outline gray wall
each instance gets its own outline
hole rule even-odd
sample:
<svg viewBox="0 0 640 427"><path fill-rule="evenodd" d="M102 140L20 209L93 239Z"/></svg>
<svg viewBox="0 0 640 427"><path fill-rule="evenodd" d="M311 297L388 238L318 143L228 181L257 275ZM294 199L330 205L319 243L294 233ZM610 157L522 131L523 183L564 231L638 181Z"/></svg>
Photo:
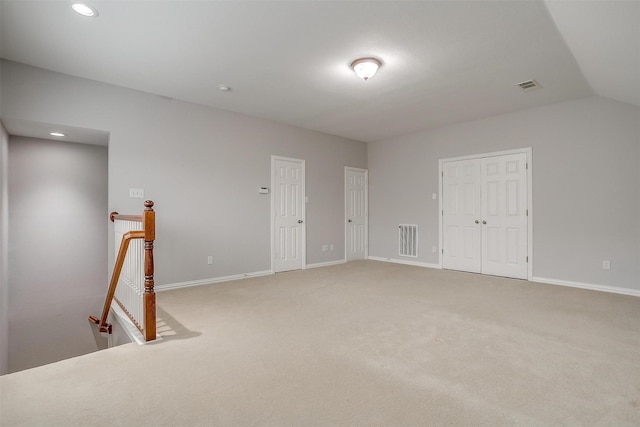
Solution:
<svg viewBox="0 0 640 427"><path fill-rule="evenodd" d="M109 209L125 213L139 213L142 209L142 199L129 199L129 188L145 188L145 198L154 200L157 213L156 284L168 284L270 270L270 196L258 195L259 186L270 186L271 154L306 159L307 221L307 264L313 264L344 259L344 166L367 168L367 144L250 117L51 72L6 61L2 61L2 116L48 123L55 123L109 131ZM321 252L322 244L335 244L334 252ZM214 255L214 265L207 265L207 255Z"/></svg>
<svg viewBox="0 0 640 427"><path fill-rule="evenodd" d="M9 261L11 268L9 275L9 371L12 372L95 351L106 346L106 341L96 341L93 327L87 320L88 314L100 315L107 285L107 187L107 147L10 136L9 144Z"/></svg>
<svg viewBox="0 0 640 427"><path fill-rule="evenodd" d="M370 197L370 256L399 259L397 248L397 225L402 222L419 224L421 250L417 262L438 264L438 254L431 252L431 246L438 246L438 201L431 199L431 193L438 193L438 159L532 146L533 168L533 234L534 276L551 279L628 288L640 291L640 169L637 162L640 157L640 108L599 97L590 97L582 99L422 132L369 145ZM601 260L611 260L611 271L601 270Z"/></svg>
<svg viewBox="0 0 640 427"><path fill-rule="evenodd" d="M3 124L0 121L0 375L4 374L8 372L8 335L9 331L8 302L8 141L9 137Z"/></svg>

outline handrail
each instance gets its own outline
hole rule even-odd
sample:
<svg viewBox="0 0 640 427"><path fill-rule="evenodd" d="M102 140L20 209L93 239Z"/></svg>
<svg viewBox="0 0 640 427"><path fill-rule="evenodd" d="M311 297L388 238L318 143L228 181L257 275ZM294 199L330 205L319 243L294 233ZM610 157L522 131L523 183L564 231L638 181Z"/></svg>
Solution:
<svg viewBox="0 0 640 427"><path fill-rule="evenodd" d="M144 201L145 208L142 215L121 215L117 212L112 212L109 217L111 221L120 220L141 222L144 230L137 230L129 231L123 235L114 268L111 280L100 319L89 315L89 321L98 324L100 332L112 333L112 325L107 322L111 304L115 297L116 290L131 240L138 239L144 239L144 293L143 297L144 321L144 329L139 326L137 319L131 319L144 335L145 341L156 340L156 304L154 288L154 268L153 251L155 236L155 213L152 208L154 204L152 201ZM116 298L120 306L127 311L120 301Z"/></svg>
<svg viewBox="0 0 640 427"><path fill-rule="evenodd" d="M141 215L122 215L117 212L112 212L109 217L112 223L113 222L117 219L117 220L121 220L136 221L143 222L145 216Z"/></svg>

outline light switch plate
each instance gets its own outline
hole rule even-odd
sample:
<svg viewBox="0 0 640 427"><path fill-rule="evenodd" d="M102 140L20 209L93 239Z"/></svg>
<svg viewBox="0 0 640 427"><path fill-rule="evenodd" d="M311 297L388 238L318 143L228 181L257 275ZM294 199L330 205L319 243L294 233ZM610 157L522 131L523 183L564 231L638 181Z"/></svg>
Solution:
<svg viewBox="0 0 640 427"><path fill-rule="evenodd" d="M144 198L144 189L140 188L130 188L129 198Z"/></svg>

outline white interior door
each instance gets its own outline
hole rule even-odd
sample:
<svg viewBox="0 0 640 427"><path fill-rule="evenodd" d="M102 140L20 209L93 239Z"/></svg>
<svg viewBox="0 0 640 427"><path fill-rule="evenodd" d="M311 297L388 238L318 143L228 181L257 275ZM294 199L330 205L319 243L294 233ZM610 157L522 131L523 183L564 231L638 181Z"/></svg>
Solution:
<svg viewBox="0 0 640 427"><path fill-rule="evenodd" d="M528 248L527 235L527 194L526 153L483 158L481 162L482 186L482 192L484 199L482 206L482 273L517 278L527 278L527 252Z"/></svg>
<svg viewBox="0 0 640 427"><path fill-rule="evenodd" d="M350 168L345 168L345 219L346 223L345 230L345 243L346 261L361 259L366 259L367 255L368 237L368 209L367 204L368 192L367 171L362 169Z"/></svg>
<svg viewBox="0 0 640 427"><path fill-rule="evenodd" d="M272 156L273 186L272 204L273 212L273 271L278 272L301 269L305 266L305 230L304 217L305 197L304 186L305 172L303 160Z"/></svg>
<svg viewBox="0 0 640 427"><path fill-rule="evenodd" d="M480 162L474 159L443 163L443 193L442 197L443 207L443 268L473 272L481 272L482 264L481 249L481 229L480 225L481 213L481 207Z"/></svg>
<svg viewBox="0 0 640 427"><path fill-rule="evenodd" d="M443 268L509 277L526 279L528 271L528 212L527 153L517 153L443 162L442 167L442 223L443 241L442 264Z"/></svg>

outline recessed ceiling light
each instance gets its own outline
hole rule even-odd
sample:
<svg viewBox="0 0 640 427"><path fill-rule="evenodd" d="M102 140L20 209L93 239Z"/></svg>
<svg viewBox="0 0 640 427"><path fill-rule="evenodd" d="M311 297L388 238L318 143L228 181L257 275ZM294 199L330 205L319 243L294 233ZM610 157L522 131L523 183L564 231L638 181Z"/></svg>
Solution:
<svg viewBox="0 0 640 427"><path fill-rule="evenodd" d="M94 17L98 16L98 11L94 8L90 6L83 3L75 3L70 7L76 12L81 15L88 17Z"/></svg>
<svg viewBox="0 0 640 427"><path fill-rule="evenodd" d="M352 62L351 67L358 76L359 77L366 81L370 78L374 76L379 68L382 64L381 61L375 58L360 58Z"/></svg>
<svg viewBox="0 0 640 427"><path fill-rule="evenodd" d="M59 132L50 132L51 137L52 136L61 137L65 137L66 135L66 134Z"/></svg>
<svg viewBox="0 0 640 427"><path fill-rule="evenodd" d="M226 92L227 92L231 91L231 87L230 87L226 85L219 85L218 87L219 91Z"/></svg>

